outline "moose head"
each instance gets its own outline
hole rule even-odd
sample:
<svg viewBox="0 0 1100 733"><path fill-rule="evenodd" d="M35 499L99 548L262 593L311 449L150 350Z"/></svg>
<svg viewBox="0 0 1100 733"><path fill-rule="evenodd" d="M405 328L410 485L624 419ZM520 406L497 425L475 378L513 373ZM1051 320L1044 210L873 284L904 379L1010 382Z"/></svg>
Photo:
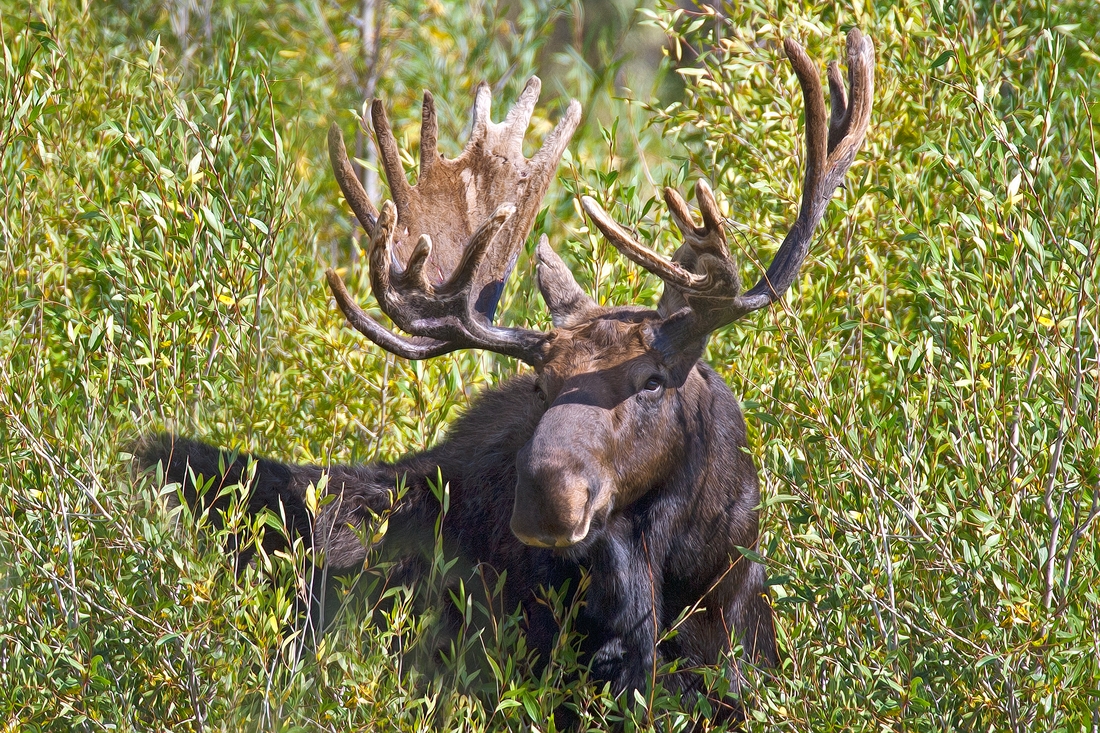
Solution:
<svg viewBox="0 0 1100 733"><path fill-rule="evenodd" d="M687 407L705 398L704 377L696 366L712 332L778 300L795 280L824 210L864 141L871 113L874 51L870 40L854 28L847 36L848 87L834 62L827 69L832 113L827 116L818 70L798 43L787 39L783 45L800 83L805 105L806 149L804 182L799 212L766 272L752 288L743 292L736 263L730 259L720 207L705 180L695 186L701 223L675 189L665 189L664 200L684 242L669 260L638 241L588 196L581 200L588 217L623 255L663 280L664 289L656 310L631 305L602 307L585 294L544 236L537 246L537 285L554 321L550 332L493 325L492 320L500 294L581 115L575 100L532 159L522 156L522 143L541 85L533 76L502 124L490 121L490 89L483 84L477 88L470 142L456 159L444 159L437 150L437 120L432 94L424 94L418 182L409 186L383 105L375 100L372 113L378 148L392 197L377 212L353 172L337 126L328 134L332 166L345 198L370 237L368 256L371 287L381 309L406 336L391 332L357 305L334 270L326 273L332 293L350 324L388 352L409 359L423 359L461 349L482 349L519 359L535 369L536 428L516 457L517 484L510 528L523 543L539 547L578 548L620 507L628 506L680 469L692 418Z"/></svg>

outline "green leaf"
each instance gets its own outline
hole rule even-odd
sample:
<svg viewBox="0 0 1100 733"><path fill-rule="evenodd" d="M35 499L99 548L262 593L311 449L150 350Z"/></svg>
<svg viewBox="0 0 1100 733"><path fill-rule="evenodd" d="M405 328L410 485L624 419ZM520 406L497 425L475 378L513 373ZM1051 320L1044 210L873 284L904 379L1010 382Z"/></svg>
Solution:
<svg viewBox="0 0 1100 733"><path fill-rule="evenodd" d="M953 58L955 57L955 52L951 50L947 50L938 55L933 61L929 68L932 69L936 69L944 65Z"/></svg>

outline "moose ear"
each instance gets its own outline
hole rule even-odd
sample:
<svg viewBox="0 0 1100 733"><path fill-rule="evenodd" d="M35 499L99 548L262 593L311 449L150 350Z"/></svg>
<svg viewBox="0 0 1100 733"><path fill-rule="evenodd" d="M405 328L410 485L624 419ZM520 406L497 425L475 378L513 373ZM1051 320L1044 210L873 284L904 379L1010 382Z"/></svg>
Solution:
<svg viewBox="0 0 1100 733"><path fill-rule="evenodd" d="M663 318L647 328L647 340L650 346L658 352L669 371L669 385L680 385L685 381L692 368L703 355L709 334L700 334L694 323L695 316L689 307L684 307L672 314Z"/></svg>
<svg viewBox="0 0 1100 733"><path fill-rule="evenodd" d="M596 306L595 302L585 294L576 282L567 266L549 245L547 237L543 234L536 249L537 260L537 284L551 315L555 328L567 325Z"/></svg>

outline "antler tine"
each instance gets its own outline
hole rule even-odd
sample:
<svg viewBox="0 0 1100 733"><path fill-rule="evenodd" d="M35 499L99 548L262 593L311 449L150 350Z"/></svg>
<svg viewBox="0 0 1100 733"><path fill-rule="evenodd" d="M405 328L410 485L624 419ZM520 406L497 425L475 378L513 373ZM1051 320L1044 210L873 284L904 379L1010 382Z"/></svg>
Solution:
<svg viewBox="0 0 1100 733"><path fill-rule="evenodd" d="M583 209L612 244L626 257L671 285L684 289L694 289L704 282L704 277L687 271L675 262L669 260L637 241L623 228L590 196L583 196L582 201Z"/></svg>
<svg viewBox="0 0 1100 733"><path fill-rule="evenodd" d="M505 223L516 211L515 207L510 204L503 204L475 231L463 252L463 256L454 272L446 284L444 290L451 292L458 292L468 288L475 276L478 269L485 257L494 237Z"/></svg>
<svg viewBox="0 0 1100 733"><path fill-rule="evenodd" d="M871 115L874 77L874 48L870 38L854 27L847 36L847 54L850 96L835 92L840 73L829 73L834 106L844 108L841 114L834 113L831 125L826 126L823 100L818 72L813 63L797 43L789 39L783 44L802 87L806 108L807 159L802 202L795 222L782 243L766 273L751 290L735 300L738 316L767 306L780 298L793 282L807 254L812 234L836 188L840 183L865 139Z"/></svg>
<svg viewBox="0 0 1100 733"><path fill-rule="evenodd" d="M395 206L391 201L385 201L368 248L369 271L372 290L382 309L388 316L393 306L389 300L391 293L391 269L393 236L397 218Z"/></svg>
<svg viewBox="0 0 1100 733"><path fill-rule="evenodd" d="M411 188L400 160L399 150L383 104L380 99L374 99L371 106L371 111L379 155L390 191L394 202L401 208L405 208L408 204L411 196Z"/></svg>
<svg viewBox="0 0 1100 733"><path fill-rule="evenodd" d="M843 78L836 62L831 60L827 67L827 77L830 90L830 106L831 112L830 116L828 142L828 150L832 151L843 137L846 131L850 118L848 100Z"/></svg>
<svg viewBox="0 0 1100 733"><path fill-rule="evenodd" d="M581 120L581 105L575 100L571 100L564 114L552 131L545 139L543 145L536 154L532 157L531 162L540 172L540 183L538 189L544 193L562 156Z"/></svg>
<svg viewBox="0 0 1100 733"><path fill-rule="evenodd" d="M420 148L420 170L419 175L423 177L439 158L438 147L438 123L433 96L430 91L425 90L423 98Z"/></svg>
<svg viewBox="0 0 1100 733"><path fill-rule="evenodd" d="M677 190L671 187L665 187L664 192L664 197L666 204L674 223L680 232L686 236L691 233L697 230L694 220L687 203Z"/></svg>
<svg viewBox="0 0 1100 733"><path fill-rule="evenodd" d="M874 66L874 48L871 39L863 34L857 29L853 28L848 37L847 58L851 96L850 100L844 99L846 112L840 132L842 138L829 146L830 166L836 166L841 177L862 144L869 123L873 100ZM843 84L839 84L843 96Z"/></svg>
<svg viewBox="0 0 1100 733"><path fill-rule="evenodd" d="M492 125L491 116L491 90L487 82L483 81L477 85L475 92L475 101L472 112L471 143L479 142L487 136Z"/></svg>
<svg viewBox="0 0 1100 733"><path fill-rule="evenodd" d="M520 148L541 90L541 80L536 76L532 76L527 82L519 97L502 124L507 129L511 144Z"/></svg>
<svg viewBox="0 0 1100 733"><path fill-rule="evenodd" d="M373 233L378 216L378 212L355 173L348 158L341 131L338 124L334 122L330 127L328 135L328 145L330 161L334 174L346 200L364 229L369 235Z"/></svg>
<svg viewBox="0 0 1100 733"><path fill-rule="evenodd" d="M430 235L422 234L410 257L405 269L398 277L402 285L408 287L415 287L426 292L431 292L433 288L424 271L425 266L433 248Z"/></svg>

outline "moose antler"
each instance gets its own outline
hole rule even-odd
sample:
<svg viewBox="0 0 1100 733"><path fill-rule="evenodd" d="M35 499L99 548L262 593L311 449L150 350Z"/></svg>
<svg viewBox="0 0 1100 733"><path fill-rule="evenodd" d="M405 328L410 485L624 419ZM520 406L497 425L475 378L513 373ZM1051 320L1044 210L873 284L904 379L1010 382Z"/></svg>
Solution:
<svg viewBox="0 0 1100 733"><path fill-rule="evenodd" d="M354 175L338 127L330 129L329 144L334 172L350 206L370 235L369 257L371 285L382 310L411 337L400 336L384 328L357 305L334 270L326 273L333 293L350 324L386 350L409 359L423 359L464 348L483 349L514 357L536 366L542 362L551 335L533 330L495 327L490 322L501 288L529 231L565 147L579 122L580 108L575 101L532 159L522 157L522 141L541 83L533 76L504 122L496 125L489 120L490 97L487 85L478 86L471 139L459 158L445 161L436 150L437 127L432 96L425 92L421 138L420 179L409 187L382 104L375 100L372 111L380 155L394 199L377 212ZM583 197L583 208L621 253L662 279L666 286L658 309L667 344L704 343L708 333L780 298L793 282L807 254L812 233L866 137L872 105L874 49L871 40L854 28L847 36L850 99L835 62L827 67L833 111L828 122L818 72L799 44L789 39L783 43L802 88L806 109L807 162L799 214L765 274L753 288L743 294L736 264L730 258L718 205L708 185L701 180L695 189L703 221L697 226L684 199L673 189L665 189L665 200L684 241L670 261L635 240L590 197ZM557 324L595 305L578 287L562 261L544 241L537 247L539 286Z"/></svg>
<svg viewBox="0 0 1100 733"><path fill-rule="evenodd" d="M481 348L537 363L546 335L536 331L495 327L490 323L507 277L528 234L563 153L580 120L580 105L574 100L535 156L524 158L521 145L541 87L540 79L532 76L502 124L490 120L491 95L488 85L481 83L476 92L470 141L457 159L447 160L437 152L438 129L433 96L425 91L423 103L419 178L415 186L409 186L383 105L376 99L371 108L379 153L393 199L378 213L352 171L339 128L334 124L329 133L329 150L334 173L347 201L371 238L368 257L373 291L382 310L412 339L392 333L355 304L336 272L327 271L330 288L350 324L386 350L406 358L421 359L464 348Z"/></svg>
<svg viewBox="0 0 1100 733"><path fill-rule="evenodd" d="M666 285L659 310L671 320L680 321L686 337L699 337L778 300L792 284L806 256L812 234L837 186L842 180L864 140L872 107L874 52L872 41L855 28L847 35L847 55L850 97L846 94L840 71L834 61L828 68L832 113L827 122L819 73L801 46L790 38L783 43L802 88L806 110L806 167L800 212L766 272L753 288L743 294L736 264L730 259L721 215L710 187L701 179L696 186L696 196L704 224L696 226L685 200L674 189L666 188L664 197L674 222L683 235L684 243L670 260L639 243L590 197L581 200L585 211L614 246L628 258L662 279Z"/></svg>

